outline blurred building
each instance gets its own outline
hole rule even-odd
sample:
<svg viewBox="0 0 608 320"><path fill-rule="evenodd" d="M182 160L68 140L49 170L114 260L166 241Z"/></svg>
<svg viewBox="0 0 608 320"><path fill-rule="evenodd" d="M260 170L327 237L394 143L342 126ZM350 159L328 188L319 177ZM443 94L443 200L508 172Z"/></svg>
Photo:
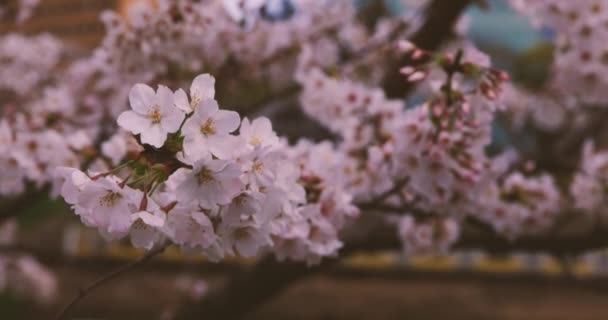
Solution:
<svg viewBox="0 0 608 320"><path fill-rule="evenodd" d="M0 34L5 34L9 32L18 32L26 34L36 34L46 32L53 34L65 40L91 49L100 43L104 33L104 27L100 20L100 13L107 9L111 9L124 12L129 5L143 0L41 0L34 10L31 18L22 23L15 23L18 0L0 0L0 2L8 1L4 18L0 20Z"/></svg>

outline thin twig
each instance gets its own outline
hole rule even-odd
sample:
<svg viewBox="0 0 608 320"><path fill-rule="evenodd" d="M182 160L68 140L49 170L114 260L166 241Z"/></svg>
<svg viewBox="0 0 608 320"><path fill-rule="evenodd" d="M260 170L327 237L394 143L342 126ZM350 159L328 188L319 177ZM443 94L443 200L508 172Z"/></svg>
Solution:
<svg viewBox="0 0 608 320"><path fill-rule="evenodd" d="M77 295L56 315L55 319L58 320L64 319L72 308L81 300L92 291L98 287L115 278L134 267L147 261L157 255L161 253L170 245L165 244L148 252L144 255L138 259L128 263L96 280L92 283L85 287L80 289Z"/></svg>
<svg viewBox="0 0 608 320"><path fill-rule="evenodd" d="M400 179L394 183L394 186L390 189L379 195L373 200L372 199L372 203L382 204L383 202L392 196L396 194L407 184L409 180L407 179Z"/></svg>
<svg viewBox="0 0 608 320"><path fill-rule="evenodd" d="M424 24L408 39L418 47L427 51L436 51L443 44L453 36L453 29L456 24L465 10L474 0L434 0L430 2L425 10L426 16ZM411 83L405 82L399 71L401 66L410 64L409 57L402 57L388 63L387 73L382 81L387 97L392 98L402 98L410 93L415 86Z"/></svg>

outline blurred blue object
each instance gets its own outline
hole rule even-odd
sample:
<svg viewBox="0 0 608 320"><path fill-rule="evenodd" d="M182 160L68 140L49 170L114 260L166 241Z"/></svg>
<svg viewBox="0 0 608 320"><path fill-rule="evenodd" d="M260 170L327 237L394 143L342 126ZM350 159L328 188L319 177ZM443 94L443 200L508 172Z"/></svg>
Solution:
<svg viewBox="0 0 608 320"><path fill-rule="evenodd" d="M505 0L488 0L490 10L484 11L473 5L467 12L470 24L469 35L476 43L483 43L484 46L494 46L515 53L521 52L532 47L541 41L553 38L553 32L549 29L545 28L540 30L535 29L527 18L517 13L509 6ZM359 7L363 7L377 1L384 1L386 8L390 10L393 14L400 14L412 9L403 6L404 0L354 0Z"/></svg>
<svg viewBox="0 0 608 320"><path fill-rule="evenodd" d="M296 7L293 2L293 0L267 0L265 5L261 8L261 15L263 19L271 21L275 21L288 19L294 15L296 11Z"/></svg>
<svg viewBox="0 0 608 320"><path fill-rule="evenodd" d="M516 53L524 51L532 47L538 43L550 37L548 33L535 29L527 18L517 13L502 0L494 0L490 2L490 9L486 11L481 10L475 6L468 10L467 14L470 19L469 35L476 43L482 43L486 46L493 46Z"/></svg>

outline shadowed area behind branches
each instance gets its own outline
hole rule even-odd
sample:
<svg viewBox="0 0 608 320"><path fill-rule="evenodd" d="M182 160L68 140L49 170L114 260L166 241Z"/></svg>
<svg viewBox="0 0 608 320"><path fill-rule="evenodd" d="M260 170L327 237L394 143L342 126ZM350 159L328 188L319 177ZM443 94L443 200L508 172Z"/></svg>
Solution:
<svg viewBox="0 0 608 320"><path fill-rule="evenodd" d="M608 318L608 307L605 303L606 288L593 287L556 279L543 280L505 275L483 276L436 272L427 274L406 273L401 275L376 273L364 274L325 274L313 276L295 284L243 318L244 320L301 319L343 319L360 320L383 319L442 319L469 320L484 319L517 320L529 319L542 320L602 320ZM152 270L145 267L141 270L101 288L79 304L75 309L71 319L158 319L159 315L172 313L184 295L175 288L175 272L165 273ZM93 281L103 269L95 271L64 267L58 270L61 277L66 279L63 287L66 297L76 291L81 284ZM30 306L26 308L21 305L21 312L12 319L46 319L44 311ZM223 275L200 273L212 285L218 284L223 279ZM217 319L210 316L184 319Z"/></svg>

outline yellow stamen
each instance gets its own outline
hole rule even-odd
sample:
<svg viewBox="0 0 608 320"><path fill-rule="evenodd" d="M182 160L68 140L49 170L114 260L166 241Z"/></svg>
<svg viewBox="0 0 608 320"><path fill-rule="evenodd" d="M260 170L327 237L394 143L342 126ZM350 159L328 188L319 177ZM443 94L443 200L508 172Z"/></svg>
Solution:
<svg viewBox="0 0 608 320"><path fill-rule="evenodd" d="M123 197L120 193L109 190L107 190L106 194L103 195L99 200L99 205L102 206L109 207L113 207L119 200L123 198Z"/></svg>
<svg viewBox="0 0 608 320"><path fill-rule="evenodd" d="M197 177L199 185L202 185L211 182L215 180L212 171L205 167L203 167L198 174Z"/></svg>
<svg viewBox="0 0 608 320"><path fill-rule="evenodd" d="M210 118L203 123L200 130L201 130L201 134L202 133L206 136L212 135L216 133L216 129L214 125L213 120Z"/></svg>
<svg viewBox="0 0 608 320"><path fill-rule="evenodd" d="M262 143L261 139L256 136L252 136L250 140L250 144L254 146L258 146Z"/></svg>
<svg viewBox="0 0 608 320"><path fill-rule="evenodd" d="M150 111L147 116L148 116L149 119L151 119L153 124L156 124L161 122L161 118L162 118L161 114L158 109L159 108L154 108L154 110Z"/></svg>
<svg viewBox="0 0 608 320"><path fill-rule="evenodd" d="M252 169L254 172L258 172L262 170L263 168L263 164L262 162L254 161L253 166L252 164Z"/></svg>

